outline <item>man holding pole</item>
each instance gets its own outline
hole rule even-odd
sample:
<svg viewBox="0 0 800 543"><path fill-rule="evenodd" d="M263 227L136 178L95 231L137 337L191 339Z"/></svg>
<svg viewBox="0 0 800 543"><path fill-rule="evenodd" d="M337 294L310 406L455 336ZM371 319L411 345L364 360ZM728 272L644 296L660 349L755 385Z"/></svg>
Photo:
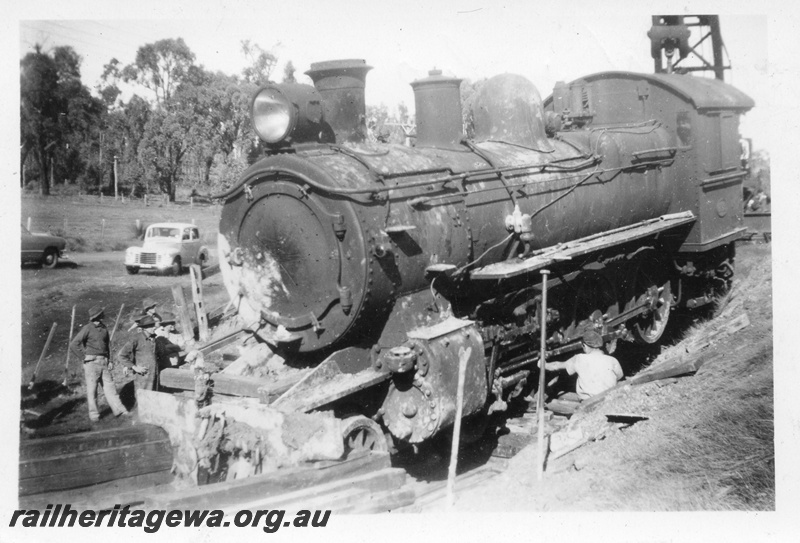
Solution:
<svg viewBox="0 0 800 543"><path fill-rule="evenodd" d="M112 365L109 360L110 352L110 339L108 331L103 321L104 309L95 305L89 311L89 323L82 327L70 344L70 349L78 356L82 355L79 350L83 350L84 372L86 383L86 393L90 420L96 422L100 418L96 399L98 382L102 382L103 390L108 404L115 416L125 415L129 414L120 400L111 373Z"/></svg>

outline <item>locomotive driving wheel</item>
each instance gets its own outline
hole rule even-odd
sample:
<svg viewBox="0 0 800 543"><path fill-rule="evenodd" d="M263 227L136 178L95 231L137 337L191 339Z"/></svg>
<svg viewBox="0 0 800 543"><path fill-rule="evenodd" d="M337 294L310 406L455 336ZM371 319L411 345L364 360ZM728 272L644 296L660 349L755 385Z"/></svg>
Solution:
<svg viewBox="0 0 800 543"><path fill-rule="evenodd" d="M573 320L577 336L588 330L596 330L603 327L603 323L614 318L619 315L619 306L617 292L612 281L606 273L598 272L589 272L581 281L576 293Z"/></svg>
<svg viewBox="0 0 800 543"><path fill-rule="evenodd" d="M648 311L633 321L631 329L636 343L649 345L654 344L661 338L667 326L673 299L671 293L670 283L668 279L662 277L655 266L650 267L641 266L637 272L634 284L634 292L636 296L634 305L648 304Z"/></svg>
<svg viewBox="0 0 800 543"><path fill-rule="evenodd" d="M374 421L364 416L358 415L347 418L342 421L342 436L344 441L345 457L347 457L354 452L362 451L375 452L388 452L388 445L381 427Z"/></svg>

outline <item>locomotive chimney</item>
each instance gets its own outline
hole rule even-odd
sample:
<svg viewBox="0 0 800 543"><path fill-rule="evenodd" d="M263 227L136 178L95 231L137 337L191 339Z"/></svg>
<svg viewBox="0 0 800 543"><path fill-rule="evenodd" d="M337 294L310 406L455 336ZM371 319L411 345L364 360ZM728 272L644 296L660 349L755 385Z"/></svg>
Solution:
<svg viewBox="0 0 800 543"><path fill-rule="evenodd" d="M460 142L463 134L462 123L462 114L460 98L460 87L461 79L443 76L441 70L434 69L429 72L429 77L411 82L415 95L416 121L417 127L417 147L432 147L446 149L462 149Z"/></svg>
<svg viewBox="0 0 800 543"><path fill-rule="evenodd" d="M366 126L365 121L366 111L364 90L366 74L371 68L364 60L352 59L312 63L310 69L305 72L313 81L316 88L322 96L324 105L324 118L333 130L336 142L357 142L364 141L366 134Z"/></svg>

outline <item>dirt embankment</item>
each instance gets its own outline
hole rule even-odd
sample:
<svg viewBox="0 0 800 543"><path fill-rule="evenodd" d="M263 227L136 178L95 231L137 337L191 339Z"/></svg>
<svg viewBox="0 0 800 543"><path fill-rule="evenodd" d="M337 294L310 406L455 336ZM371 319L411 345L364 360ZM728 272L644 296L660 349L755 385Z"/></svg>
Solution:
<svg viewBox="0 0 800 543"><path fill-rule="evenodd" d="M536 480L537 446L530 446L512 459L506 472L479 488L463 492L457 503L458 510L501 511L676 511L699 510L775 510L775 492L771 252L769 245L745 245L738 248L736 281L728 304L731 309L725 316L693 324L685 333L685 339L663 349L661 357L673 356L688 343L743 312L751 324L736 333L720 339L693 355L706 361L695 375L622 389L609 396L595 411L574 423L578 426L615 414L637 415L644 418L631 426L611 432L603 439L586 445L549 464L542 483Z"/></svg>

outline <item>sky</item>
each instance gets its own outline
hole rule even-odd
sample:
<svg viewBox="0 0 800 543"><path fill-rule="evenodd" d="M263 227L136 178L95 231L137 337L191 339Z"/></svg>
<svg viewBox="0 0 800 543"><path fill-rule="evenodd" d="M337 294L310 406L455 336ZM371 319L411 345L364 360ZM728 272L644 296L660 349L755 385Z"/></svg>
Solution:
<svg viewBox="0 0 800 543"><path fill-rule="evenodd" d="M475 80L505 72L519 73L532 81L544 97L550 94L556 81L570 81L587 74L609 70L653 72L648 32L652 11L645 9L574 13L566 9L552 10L531 2L486 3L476 0L388 3L376 9L377 3L351 2L335 3L239 2L240 9L219 10L216 17L202 10L167 11L163 17L135 15L132 19L106 12L86 12L78 7L53 9L24 15L19 22L20 57L31 51L37 42L47 50L59 45L71 45L83 59L82 72L85 85L96 87L104 66L113 56L123 64L132 63L139 46L166 38L183 38L196 56L196 63L230 74L240 73L246 61L241 51L241 42L247 39L276 54L280 61L272 78L280 80L283 64L291 59L302 82L311 82L303 74L312 62L344 58L364 58L373 68L367 78L366 101L372 105L385 104L392 108L402 101L413 111L412 81L425 77L430 69L439 68L447 75ZM734 69L726 74L727 80L755 99L758 106L742 120L742 135L753 139L757 147L769 148L769 98L767 41L768 35L767 15L739 15L731 13L720 16L723 37Z"/></svg>

